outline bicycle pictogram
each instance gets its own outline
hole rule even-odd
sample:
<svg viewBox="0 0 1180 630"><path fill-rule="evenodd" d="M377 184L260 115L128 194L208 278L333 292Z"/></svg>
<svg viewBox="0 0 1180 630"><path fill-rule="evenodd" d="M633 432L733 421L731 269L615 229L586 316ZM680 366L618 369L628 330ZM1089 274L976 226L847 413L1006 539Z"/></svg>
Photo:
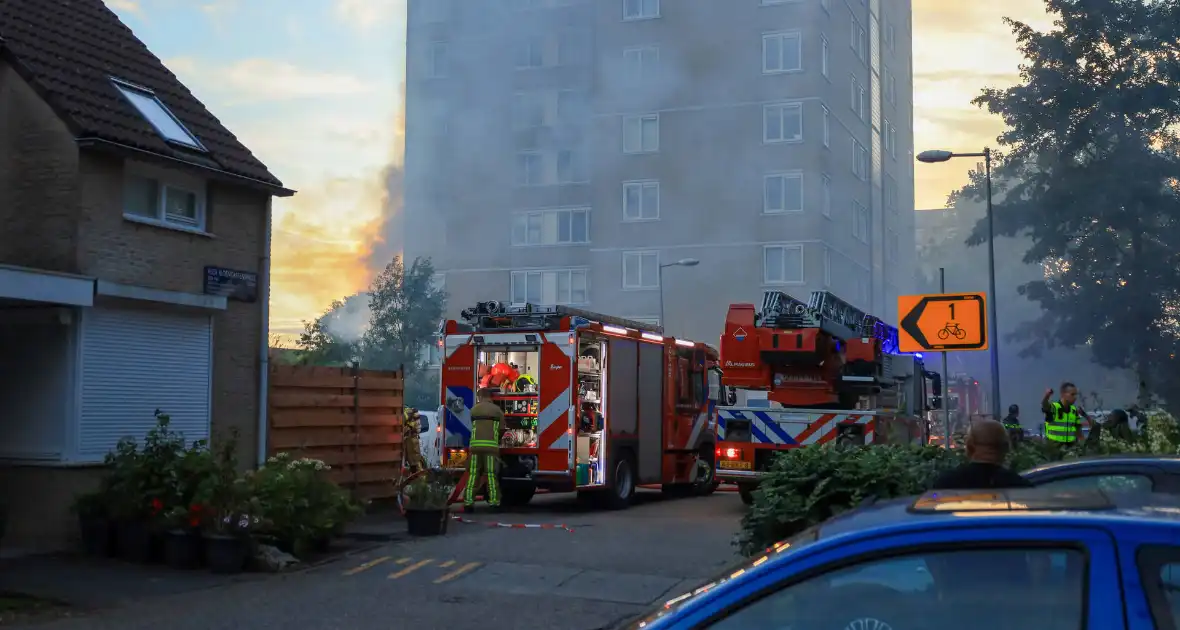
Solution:
<svg viewBox="0 0 1180 630"><path fill-rule="evenodd" d="M966 338L967 333L957 322L947 322L945 326L938 331L937 335L940 340L946 340L953 336L960 341Z"/></svg>

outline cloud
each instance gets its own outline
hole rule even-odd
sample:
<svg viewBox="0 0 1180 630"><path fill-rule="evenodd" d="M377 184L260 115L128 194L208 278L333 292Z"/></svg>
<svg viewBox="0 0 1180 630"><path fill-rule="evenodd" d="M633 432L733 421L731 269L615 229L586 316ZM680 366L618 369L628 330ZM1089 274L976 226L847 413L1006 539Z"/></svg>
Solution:
<svg viewBox="0 0 1180 630"><path fill-rule="evenodd" d="M129 13L140 18L144 18L144 7L139 6L139 0L106 0L106 6L115 12Z"/></svg>
<svg viewBox="0 0 1180 630"><path fill-rule="evenodd" d="M190 88L222 97L227 105L298 99L319 99L370 94L374 91L373 84L358 77L347 74L306 69L287 62L264 58L253 58L240 60L226 66L212 64L195 57L179 57L165 60L165 64Z"/></svg>
<svg viewBox="0 0 1180 630"><path fill-rule="evenodd" d="M368 31L387 24L399 16L404 16L406 12L406 0L334 0L334 11L337 18L346 24L359 31Z"/></svg>

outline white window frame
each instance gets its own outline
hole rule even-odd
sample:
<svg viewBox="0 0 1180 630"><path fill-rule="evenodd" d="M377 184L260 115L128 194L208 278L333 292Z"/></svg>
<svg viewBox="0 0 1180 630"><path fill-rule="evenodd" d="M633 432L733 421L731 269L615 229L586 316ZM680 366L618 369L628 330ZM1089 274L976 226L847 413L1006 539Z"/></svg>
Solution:
<svg viewBox="0 0 1180 630"><path fill-rule="evenodd" d="M829 78L829 67L830 45L828 38L826 36L821 34L821 73L825 78Z"/></svg>
<svg viewBox="0 0 1180 630"><path fill-rule="evenodd" d="M514 165L518 170L520 166L519 160L525 156L536 156L539 161L540 167L538 171L538 181L521 181L519 169L515 174L515 186L525 188L544 186L547 180L545 170L545 156L542 152L534 150L518 151L516 157L517 162Z"/></svg>
<svg viewBox="0 0 1180 630"><path fill-rule="evenodd" d="M894 261L899 258L899 236L897 232L891 228L886 228L886 242L885 246L886 260Z"/></svg>
<svg viewBox="0 0 1180 630"><path fill-rule="evenodd" d="M831 218L832 196L832 177L826 173L822 175L821 185L822 187L822 199L821 214L826 217Z"/></svg>
<svg viewBox="0 0 1180 630"><path fill-rule="evenodd" d="M852 202L852 233L855 238L863 243L868 243L870 239L871 225L871 218L867 207L854 199Z"/></svg>
<svg viewBox="0 0 1180 630"><path fill-rule="evenodd" d="M762 74L779 74L801 72L803 68L803 51L801 30L793 29L764 33L762 37ZM778 40L780 53L777 62L778 67L767 66L767 45L769 40ZM794 40L794 47L798 63L796 67L786 67L785 51L787 42L792 39Z"/></svg>
<svg viewBox="0 0 1180 630"><path fill-rule="evenodd" d="M511 229L511 243L513 247L564 246L578 246L590 244L591 208L584 206L577 207L519 211L513 214ZM568 215L570 223L570 240L560 240L560 228L552 243L545 241L544 221L549 216L556 216L559 223L561 215ZM585 223L585 240L579 241L573 239L573 223L579 215ZM537 242L531 242L528 222L535 218L541 222ZM518 231L519 227L523 227L523 234L518 239Z"/></svg>
<svg viewBox="0 0 1180 630"><path fill-rule="evenodd" d="M805 283L804 245L797 243L781 243L763 245L762 259L763 275L763 285L774 286L801 285ZM778 249L782 250L783 267L780 271L782 275L782 280L773 280L769 278L767 273L766 258L767 252L773 249ZM785 253L789 250L799 251L798 279L788 279L786 265L787 257Z"/></svg>
<svg viewBox="0 0 1180 630"><path fill-rule="evenodd" d="M883 119L883 124L882 128L883 134L883 143L890 156L896 159L897 155L897 127L888 121Z"/></svg>
<svg viewBox="0 0 1180 630"><path fill-rule="evenodd" d="M637 4L638 8L636 13L628 14L628 3L632 0L621 0L623 21L638 21L652 19L656 19L661 17L661 0L634 0ZM655 7L653 12L644 11L649 2Z"/></svg>
<svg viewBox="0 0 1180 630"><path fill-rule="evenodd" d="M658 250L636 250L623 252L621 269L622 273L622 290L627 291L659 290L659 282L660 256ZM655 278L651 279L652 284L647 284L642 272L642 259L648 257L655 257ZM638 272L639 282L636 286L627 284L628 260L635 261L631 264L639 264Z"/></svg>
<svg viewBox="0 0 1180 630"><path fill-rule="evenodd" d="M428 49L426 57L426 76L429 78L445 78L449 75L450 49L448 41L435 40L428 43Z"/></svg>
<svg viewBox="0 0 1180 630"><path fill-rule="evenodd" d="M151 165L126 161L124 169L123 190L124 194L123 215L125 220L183 231L206 234L207 220L207 212L206 183L200 179ZM157 188L155 216L150 217L128 212L126 205L126 194L129 182L133 177L153 182ZM171 217L165 213L167 194L169 190L194 196L196 215L195 220L190 220L186 217Z"/></svg>
<svg viewBox="0 0 1180 630"><path fill-rule="evenodd" d="M867 181L869 176L868 149L862 144L854 138L851 139L852 167L852 172L856 177L862 181Z"/></svg>
<svg viewBox="0 0 1180 630"><path fill-rule="evenodd" d="M863 63L867 61L867 32L864 26L854 16L850 16L851 24L850 46L856 57Z"/></svg>
<svg viewBox="0 0 1180 630"><path fill-rule="evenodd" d="M570 291L569 300L563 301L559 295L554 304L565 305L589 304L590 280L589 268L581 267L573 267L571 268L540 268L516 270L510 271L510 287L509 298L514 305L522 305L526 302L515 301L517 283L522 281L526 284L524 294L527 302L528 290L528 284L530 276L534 276L538 282L542 282L542 294L545 274L554 274L556 283L556 274L568 274ZM574 292L573 287L575 274L581 275L583 279L584 291L584 299L580 301L574 301L573 296ZM545 305L543 295L540 303Z"/></svg>
<svg viewBox="0 0 1180 630"><path fill-rule="evenodd" d="M763 189L763 214L772 215L796 213L804 212L804 202L805 196L803 170L788 170L764 174ZM783 197L779 200L781 207L772 209L767 194L767 184L772 178L784 180L783 190ZM798 181L798 205L795 209L790 208L786 196L786 182L789 178Z"/></svg>
<svg viewBox="0 0 1180 630"><path fill-rule="evenodd" d="M823 251L823 283L825 287L831 287L831 249L825 245Z"/></svg>
<svg viewBox="0 0 1180 630"><path fill-rule="evenodd" d="M823 143L824 147L830 147L830 109L825 105L821 105L822 111L822 123Z"/></svg>
<svg viewBox="0 0 1180 630"><path fill-rule="evenodd" d="M797 143L803 141L803 106L801 102L794 101L790 102L772 103L763 106L763 144L788 143ZM780 123L779 127L784 135L779 138L768 138L769 127L766 123L767 117L773 110L778 110L778 114ZM786 112L792 110L797 112L799 121L797 135L793 137L786 137Z"/></svg>
<svg viewBox="0 0 1180 630"><path fill-rule="evenodd" d="M645 180L631 180L622 182L622 198L621 202L623 222L642 222L659 220L661 215L662 193L660 181L652 179ZM638 189L640 207L638 216L631 216L628 211L628 192L633 189ZM654 216L644 216L647 209L643 204L645 190L654 188L656 203Z"/></svg>
<svg viewBox="0 0 1180 630"><path fill-rule="evenodd" d="M896 33L894 25L888 20L886 19L884 29L883 38L887 49L891 52L895 51L896 43Z"/></svg>
<svg viewBox="0 0 1180 630"><path fill-rule="evenodd" d="M850 109L856 113L857 117L863 121L867 119L867 94L865 86L859 80L855 75L850 75Z"/></svg>
<svg viewBox="0 0 1180 630"><path fill-rule="evenodd" d="M653 78L659 67L660 61L660 47L656 45L642 45L624 48L622 52L627 79L636 83L641 83ZM646 53L654 53L651 62L653 67L649 69L644 60Z"/></svg>
<svg viewBox="0 0 1180 630"><path fill-rule="evenodd" d="M556 175L555 180L558 185L563 185L584 184L590 182L589 166L586 162L585 152L574 149L559 149L555 155L555 171ZM564 179L561 166L563 154L570 154L571 164L573 177L569 179Z"/></svg>
<svg viewBox="0 0 1180 630"><path fill-rule="evenodd" d="M883 67L882 69L885 100L891 104L896 105L896 81L894 75L887 67Z"/></svg>
<svg viewBox="0 0 1180 630"><path fill-rule="evenodd" d="M529 64L521 65L516 58L519 49L513 51L515 70L527 70L543 68L546 66L545 51L546 53L547 43L545 37L528 37L517 43L520 45L526 47L526 52L530 62ZM535 65L531 64L534 43L539 43L540 48L539 63Z"/></svg>
<svg viewBox="0 0 1180 630"><path fill-rule="evenodd" d="M631 155L658 153L660 144L660 113L648 113L646 114L628 115L623 117L622 126L622 149L624 154ZM645 123L655 123L656 130L654 147L645 147L643 143L644 135L643 131ZM632 123L638 123L638 130L637 147L628 142L628 132Z"/></svg>

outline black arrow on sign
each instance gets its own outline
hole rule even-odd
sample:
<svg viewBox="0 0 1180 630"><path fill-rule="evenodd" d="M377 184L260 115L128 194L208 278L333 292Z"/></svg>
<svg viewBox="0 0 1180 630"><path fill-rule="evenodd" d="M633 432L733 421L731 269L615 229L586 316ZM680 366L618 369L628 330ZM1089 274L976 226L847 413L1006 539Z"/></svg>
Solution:
<svg viewBox="0 0 1180 630"><path fill-rule="evenodd" d="M919 302L901 321L901 328L923 347L929 350L950 349L967 350L985 347L987 340L987 328L984 317L983 304L975 295L934 295L923 297ZM941 343L933 344L925 337L918 324L927 305L933 302L962 302L964 301L973 301L980 310L979 320L981 324L981 333L978 342L958 344L952 343Z"/></svg>

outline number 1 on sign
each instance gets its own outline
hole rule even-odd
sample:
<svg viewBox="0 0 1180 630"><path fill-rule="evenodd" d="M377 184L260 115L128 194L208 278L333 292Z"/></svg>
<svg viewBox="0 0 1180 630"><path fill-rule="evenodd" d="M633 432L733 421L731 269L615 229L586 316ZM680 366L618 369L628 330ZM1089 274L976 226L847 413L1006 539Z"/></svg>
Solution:
<svg viewBox="0 0 1180 630"><path fill-rule="evenodd" d="M950 314L952 321L955 319L955 302L954 304L953 302L949 304Z"/></svg>

